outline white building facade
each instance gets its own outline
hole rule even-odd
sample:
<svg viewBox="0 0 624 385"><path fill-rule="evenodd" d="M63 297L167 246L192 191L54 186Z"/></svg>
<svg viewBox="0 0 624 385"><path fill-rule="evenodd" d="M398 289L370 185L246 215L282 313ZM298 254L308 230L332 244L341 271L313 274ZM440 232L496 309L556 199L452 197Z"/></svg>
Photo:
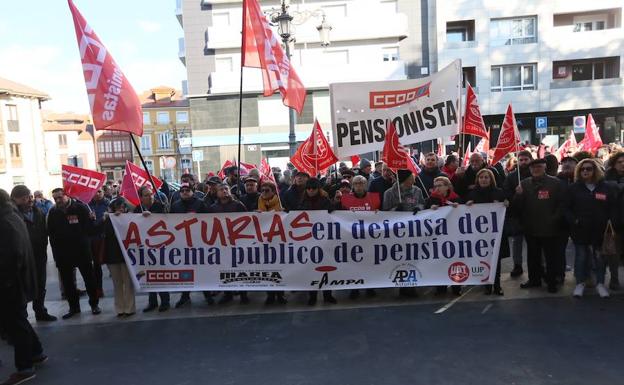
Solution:
<svg viewBox="0 0 624 385"><path fill-rule="evenodd" d="M469 81L477 91L482 112L495 137L508 103L512 103L523 139L538 141L543 124L536 122L536 118L546 118L546 133L564 137L573 127L573 117L592 113L601 131L604 142L622 139L624 124L624 82L622 78L624 71L624 32L622 28L622 10L624 2L620 0L583 1L549 0L437 0L435 22L436 30L437 62L439 69L458 58L462 60L465 81Z"/></svg>
<svg viewBox="0 0 624 385"><path fill-rule="evenodd" d="M329 84L334 82L396 80L429 74L430 46L421 42L429 42L427 21L432 15L422 9L420 1L406 0L359 0L317 1L290 0L290 12L296 16L294 30L295 43L291 44L292 64L308 91L303 113L297 117L296 134L299 143L310 134L315 117L328 134L330 130ZM194 149L203 149L204 153L201 169L214 171L224 161L236 157L238 133L238 99L241 53L242 0L179 0L176 16L184 30L184 38L180 40L180 59L187 69L188 80L184 87L190 102ZM244 68L243 126L243 147L242 160L258 164L262 157L270 157L272 165L284 165L288 159L289 114L278 93L271 97L262 97L262 78L260 70ZM332 28L329 47L321 47L317 28L323 14ZM267 14L281 3L275 0L261 0L260 4Z"/></svg>

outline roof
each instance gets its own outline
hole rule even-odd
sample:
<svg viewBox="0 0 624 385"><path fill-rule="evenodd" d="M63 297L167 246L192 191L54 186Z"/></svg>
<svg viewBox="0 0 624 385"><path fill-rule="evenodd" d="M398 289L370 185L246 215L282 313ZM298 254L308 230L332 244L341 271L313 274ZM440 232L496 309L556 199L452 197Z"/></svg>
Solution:
<svg viewBox="0 0 624 385"><path fill-rule="evenodd" d="M188 108L189 106L189 101L187 100L174 100L172 101L165 101L151 102L142 104L142 108Z"/></svg>
<svg viewBox="0 0 624 385"><path fill-rule="evenodd" d="M57 113L46 111L42 112L43 120L42 127L45 132L60 131L76 131L81 132L86 130L87 125L91 124L91 119L89 115L72 113Z"/></svg>
<svg viewBox="0 0 624 385"><path fill-rule="evenodd" d="M43 100L50 100L50 96L43 92L25 85L0 77L0 94L5 94L19 96L28 97L32 97L37 98Z"/></svg>
<svg viewBox="0 0 624 385"><path fill-rule="evenodd" d="M47 132L58 131L75 131L82 132L86 127L86 123L78 124L72 123L68 124L64 124L56 122L46 122L48 121L42 123L43 130Z"/></svg>
<svg viewBox="0 0 624 385"><path fill-rule="evenodd" d="M142 93L138 96L143 108L165 108L184 107L188 107L189 103L183 96L182 92L171 87L161 85L161 86L154 87L149 90Z"/></svg>

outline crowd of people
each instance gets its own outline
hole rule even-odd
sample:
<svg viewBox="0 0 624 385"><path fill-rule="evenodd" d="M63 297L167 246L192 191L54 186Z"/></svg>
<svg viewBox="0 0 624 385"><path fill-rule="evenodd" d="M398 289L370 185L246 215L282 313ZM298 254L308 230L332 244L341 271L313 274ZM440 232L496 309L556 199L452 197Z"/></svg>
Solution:
<svg viewBox="0 0 624 385"><path fill-rule="evenodd" d="M53 203L39 191L32 193L27 186L17 185L10 194L0 189L0 268L2 309L1 330L15 347L17 371L28 377L35 365L46 360L36 334L28 322L26 304L31 301L37 322L51 322L58 319L45 308L48 241L58 272L61 291L69 310L61 317L68 320L81 312L80 296L86 291L91 314L100 315L99 300L105 295L102 287L103 265L107 266L114 286L114 308L119 318L132 317L136 312L134 287L109 216L132 212L146 215L168 213L214 213L305 210L400 211L416 212L439 207L501 202L508 206L499 258L512 257L514 265L511 278L524 276L523 248L526 243L527 275L520 287L526 289L544 287L551 293L557 292L566 278L565 252L570 238L574 246L574 297L582 298L586 287L593 286L603 299L621 288L617 273L622 251L621 235L624 231L624 153L621 148L611 145L600 149L595 156L588 152L571 153L559 160L554 154L539 154L536 146L528 146L495 165L487 164L487 154L473 153L466 167L462 167L457 153L441 158L434 153L425 154L418 176L407 170L393 171L382 162L361 161L352 168L343 163L323 175L314 175L289 167L284 170L273 168L273 178L268 178L255 168L240 178L237 167L226 168L224 179L211 174L201 181L191 174L183 174L176 192L166 182L158 192L146 185L138 190L140 204L135 207L119 195L119 185L108 181L87 204L68 196L62 188L52 190ZM204 291L203 298L208 304L232 302L237 295L242 305L251 302L246 291L221 293ZM170 293L149 293L148 305L143 312L170 310ZM287 304L285 292L272 291L266 294L265 304ZM485 285L485 294L503 295L498 263L494 285ZM191 304L191 292L181 292L174 306L180 308ZM417 297L417 288L399 288L399 296ZM323 302L332 304L337 302L332 291L323 290ZM81 274L86 290L79 290L76 284L76 271ZM310 290L307 304L316 305L318 292ZM353 301L360 296L360 290L350 290L348 297ZM452 294L461 295L462 286L451 286ZM435 287L435 294L444 294L448 287ZM366 297L376 296L375 289L365 289Z"/></svg>

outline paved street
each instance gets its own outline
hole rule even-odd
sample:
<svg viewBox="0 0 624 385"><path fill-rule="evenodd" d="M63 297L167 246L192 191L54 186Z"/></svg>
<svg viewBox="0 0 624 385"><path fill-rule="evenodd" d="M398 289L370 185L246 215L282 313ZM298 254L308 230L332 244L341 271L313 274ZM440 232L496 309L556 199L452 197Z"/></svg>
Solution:
<svg viewBox="0 0 624 385"><path fill-rule="evenodd" d="M618 295L603 301L590 288L582 301L571 298L572 280L570 272L563 293L551 296L543 289L525 291L517 288L520 280L512 280L504 273L505 297L486 297L480 287L468 288L459 300L451 295L436 297L428 287L419 289L420 297L412 300L396 299L396 290L382 290L377 297L349 301L346 292L337 293L339 305L306 306L304 293L290 293L288 306L264 306L264 293L251 294L252 304L245 306L234 303L224 306L205 304L201 295L194 295L192 307L161 313L139 314L146 301L146 295L138 295L138 315L126 320L116 320L112 307L112 292L108 277L102 315L94 317L87 312L75 319L36 326L50 360L38 373L37 384L141 384L361 384L555 384L619 384L622 380L621 362L624 339L620 331L624 312L624 296ZM67 307L60 300L53 274L49 286L51 300L48 306L52 314L60 315ZM3 343L0 347L0 378L13 371L11 349ZM508 271L510 261L505 261L504 271ZM89 309L83 298L83 310Z"/></svg>

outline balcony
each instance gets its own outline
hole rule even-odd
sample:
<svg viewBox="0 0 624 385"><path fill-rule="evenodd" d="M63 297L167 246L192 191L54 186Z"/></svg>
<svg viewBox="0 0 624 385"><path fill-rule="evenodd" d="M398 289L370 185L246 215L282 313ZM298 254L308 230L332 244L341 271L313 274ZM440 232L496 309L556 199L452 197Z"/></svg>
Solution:
<svg viewBox="0 0 624 385"><path fill-rule="evenodd" d="M182 0L176 0L176 4L175 13L176 17L178 20L182 28L183 26L183 17L182 4Z"/></svg>
<svg viewBox="0 0 624 385"><path fill-rule="evenodd" d="M319 65L297 66L296 70L306 88L327 88L331 83L344 82L385 80L398 80L407 79L405 62L400 61L369 63L365 66L354 64L334 65L329 72L330 66L319 67ZM231 72L214 72L210 74L211 94L238 92L240 78L240 74L237 69ZM261 70L245 70L244 90L248 92L261 91L263 86Z"/></svg>
<svg viewBox="0 0 624 385"><path fill-rule="evenodd" d="M183 37L182 37L178 39L178 44L179 48L178 52L178 56L183 65L187 66L186 65L185 58L185 41Z"/></svg>
<svg viewBox="0 0 624 385"><path fill-rule="evenodd" d="M551 56L564 60L581 59L589 57L610 56L619 56L624 49L624 39L622 39L622 28L618 28L581 32L573 32L572 28L564 27L554 27L551 33L542 36L543 42L547 47L553 51Z"/></svg>
<svg viewBox="0 0 624 385"><path fill-rule="evenodd" d="M579 88L590 87L595 88L593 87L601 88L599 87L620 86L624 85L624 79L620 78L610 78L612 79L607 79L585 80L581 81L563 80L555 80L550 83L550 90L562 89Z"/></svg>

